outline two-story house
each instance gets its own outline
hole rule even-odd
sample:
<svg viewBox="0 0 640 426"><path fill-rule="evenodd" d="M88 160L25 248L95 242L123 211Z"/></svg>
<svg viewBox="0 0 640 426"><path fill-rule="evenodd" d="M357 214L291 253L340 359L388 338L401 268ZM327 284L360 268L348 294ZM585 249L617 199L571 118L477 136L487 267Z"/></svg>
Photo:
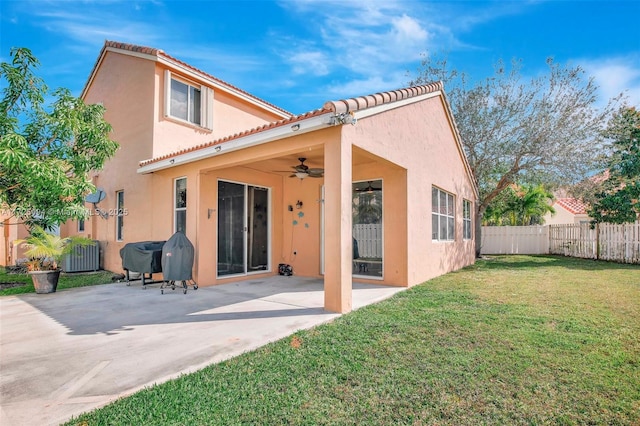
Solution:
<svg viewBox="0 0 640 426"><path fill-rule="evenodd" d="M105 119L113 125L112 138L121 144L118 153L92 179L107 196L98 204L103 215L94 215L81 223L69 222L61 231L68 234L80 232L100 242L104 269L122 271L119 250L128 242L166 240L176 231L184 231L195 247L194 276L200 286L221 284L262 274L277 275L279 263L290 264L296 275L324 278L325 309L342 312L350 311L352 279L388 285L410 286L474 262L473 217L477 192L441 82L325 103L321 108L296 116L156 49L107 41L81 95L87 103L102 103L106 108Z"/></svg>

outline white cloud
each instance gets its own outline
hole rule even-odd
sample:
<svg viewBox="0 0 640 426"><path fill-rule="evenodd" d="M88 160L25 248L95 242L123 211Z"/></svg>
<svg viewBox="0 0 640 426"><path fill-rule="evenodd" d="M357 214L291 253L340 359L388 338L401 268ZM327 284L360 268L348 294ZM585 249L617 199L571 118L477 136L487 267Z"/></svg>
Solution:
<svg viewBox="0 0 640 426"><path fill-rule="evenodd" d="M491 6L492 15L478 13L479 6L471 5L464 6L447 4L397 0L384 2L360 0L356 1L337 1L290 0L279 4L298 19L308 22L314 35L305 40L291 40L289 36L281 36L280 50L284 62L290 64L292 73L316 76L331 75L333 81L341 81L338 85L332 84L328 90L332 95L343 96L360 95L404 87L409 79L406 70L417 68L425 53L447 51L454 49L470 49L468 45L457 38L461 25L467 30L474 25L505 14L516 13L523 8Z"/></svg>
<svg viewBox="0 0 640 426"><path fill-rule="evenodd" d="M328 85L322 89L322 93L325 97L328 96L335 100L371 94L379 92L398 89L406 85L406 79L403 74L396 74L385 76L373 76L361 79L353 79L343 82L335 82Z"/></svg>
<svg viewBox="0 0 640 426"><path fill-rule="evenodd" d="M626 57L617 57L594 60L582 60L578 61L585 69L589 75L593 76L599 88L603 104L622 93L630 105L640 106L640 63L638 55Z"/></svg>
<svg viewBox="0 0 640 426"><path fill-rule="evenodd" d="M396 42L402 43L409 42L426 42L428 38L428 32L422 28L419 22L403 13L401 18L393 18L392 23L394 30Z"/></svg>
<svg viewBox="0 0 640 426"><path fill-rule="evenodd" d="M317 76L323 76L329 74L329 60L323 52L317 51L301 51L294 54L289 58L289 62L293 65L293 72L296 74L311 74Z"/></svg>
<svg viewBox="0 0 640 426"><path fill-rule="evenodd" d="M151 45L158 40L152 26L132 20L127 20L121 15L116 12L109 12L102 10L98 13L78 13L66 11L60 7L53 11L40 10L36 14L42 17L43 26L50 32L56 34L60 37L66 36L78 43L84 45L89 44L94 46L102 44L105 39L141 44Z"/></svg>

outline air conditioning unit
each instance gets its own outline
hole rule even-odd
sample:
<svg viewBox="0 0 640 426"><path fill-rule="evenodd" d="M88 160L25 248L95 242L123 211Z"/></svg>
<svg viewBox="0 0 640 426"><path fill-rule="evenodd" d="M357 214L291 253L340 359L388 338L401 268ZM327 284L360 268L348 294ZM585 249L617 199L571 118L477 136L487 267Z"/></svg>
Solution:
<svg viewBox="0 0 640 426"><path fill-rule="evenodd" d="M82 246L77 246L72 253L63 257L61 267L64 272L77 272L96 271L100 269L99 258L99 246L98 241L94 240L92 245Z"/></svg>

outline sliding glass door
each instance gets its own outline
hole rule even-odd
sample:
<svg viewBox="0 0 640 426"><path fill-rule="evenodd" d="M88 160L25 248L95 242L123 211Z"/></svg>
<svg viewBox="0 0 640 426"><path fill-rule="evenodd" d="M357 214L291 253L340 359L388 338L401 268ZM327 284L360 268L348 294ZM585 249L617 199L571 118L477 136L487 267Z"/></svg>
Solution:
<svg viewBox="0 0 640 426"><path fill-rule="evenodd" d="M225 181L218 181L218 256L217 269L219 277L246 274L251 272L268 270L269 264L270 219L269 192L267 188Z"/></svg>
<svg viewBox="0 0 640 426"><path fill-rule="evenodd" d="M383 193L382 180L373 180L371 181L357 182L353 183L352 189L353 261L353 275L369 278L383 278Z"/></svg>

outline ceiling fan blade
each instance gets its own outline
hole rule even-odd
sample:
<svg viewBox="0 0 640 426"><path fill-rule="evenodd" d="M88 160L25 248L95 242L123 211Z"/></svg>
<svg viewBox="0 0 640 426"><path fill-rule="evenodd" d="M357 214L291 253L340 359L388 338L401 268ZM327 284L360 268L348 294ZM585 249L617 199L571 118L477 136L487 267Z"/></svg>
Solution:
<svg viewBox="0 0 640 426"><path fill-rule="evenodd" d="M354 190L354 192L367 192L380 191L383 189L381 188L377 188L372 186L370 181L367 186L368 187L356 187Z"/></svg>

